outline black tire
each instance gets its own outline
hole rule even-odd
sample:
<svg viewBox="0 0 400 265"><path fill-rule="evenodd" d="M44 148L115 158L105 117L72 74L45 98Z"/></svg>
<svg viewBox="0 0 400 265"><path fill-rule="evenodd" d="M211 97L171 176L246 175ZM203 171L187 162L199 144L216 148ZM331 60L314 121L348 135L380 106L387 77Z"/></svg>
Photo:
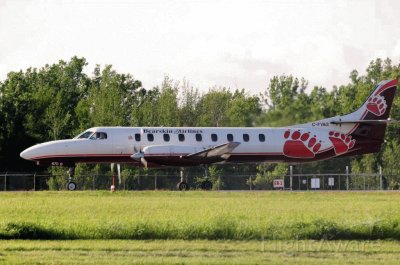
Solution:
<svg viewBox="0 0 400 265"><path fill-rule="evenodd" d="M187 183L183 181L181 183L180 181L177 185L177 189L181 191L189 190L188 189L189 187Z"/></svg>
<svg viewBox="0 0 400 265"><path fill-rule="evenodd" d="M76 186L77 187L75 182L71 181L69 182L68 182L66 186L67 190L72 191L76 190Z"/></svg>
<svg viewBox="0 0 400 265"><path fill-rule="evenodd" d="M212 182L208 180L204 181L201 183L201 189L204 190L211 190L213 186Z"/></svg>

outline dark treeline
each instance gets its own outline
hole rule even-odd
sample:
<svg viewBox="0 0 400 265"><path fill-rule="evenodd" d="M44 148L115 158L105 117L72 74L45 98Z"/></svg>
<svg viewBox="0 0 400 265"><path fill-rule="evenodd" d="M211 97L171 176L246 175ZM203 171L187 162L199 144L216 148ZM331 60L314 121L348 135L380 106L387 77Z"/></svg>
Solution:
<svg viewBox="0 0 400 265"><path fill-rule="evenodd" d="M266 83L264 93L257 95L250 95L245 89L232 91L228 88L214 88L203 93L186 81L178 82L168 77L158 86L151 89L142 88L142 83L131 75L118 73L109 65L103 68L96 66L92 74L87 76L83 71L88 62L83 58L74 57L67 61L63 61L37 69L32 67L24 71L10 72L5 80L0 82L0 171L21 171L38 170L34 163L24 161L18 156L22 150L36 143L57 139L71 138L86 129L93 126L282 126L310 121L353 111L361 105L379 82L384 79L396 78L400 77L400 64L394 65L390 59L383 60L379 59L373 60L366 69L365 75L361 75L355 70L350 73L348 84L335 86L329 91L323 87L308 88L306 79L286 75L276 76ZM400 169L399 125L390 125L386 137L387 142L380 153L351 158L334 159L326 161L298 166L296 170L319 172L328 171L342 172L345 164L350 165L353 172L376 172L379 165L383 165L385 174L398 174ZM391 118L400 120L400 98L396 97L391 113Z"/></svg>

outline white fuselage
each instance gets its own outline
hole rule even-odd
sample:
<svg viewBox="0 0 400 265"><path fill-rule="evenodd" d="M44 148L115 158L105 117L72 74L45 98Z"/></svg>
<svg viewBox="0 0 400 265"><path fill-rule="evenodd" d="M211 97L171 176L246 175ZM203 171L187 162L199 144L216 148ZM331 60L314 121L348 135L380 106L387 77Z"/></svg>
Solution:
<svg viewBox="0 0 400 265"><path fill-rule="evenodd" d="M397 80L386 80L381 82L366 101L358 110L346 115L333 117L304 124L281 128L189 127L97 127L89 129L73 139L47 142L30 147L21 153L21 157L45 165L59 165L72 166L78 163L140 163L146 166L189 166L222 162L252 162L269 161L306 162L320 160L338 156L352 155L378 152L384 140L386 125L397 84Z"/></svg>
<svg viewBox="0 0 400 265"><path fill-rule="evenodd" d="M93 137L54 141L36 145L24 151L21 156L26 159L37 161L41 164L65 165L75 163L95 163L99 162L114 163L133 163L137 162L131 156L141 150L151 165L192 165L192 163L179 158L187 155L230 142L236 142L241 143L228 154L229 158L221 161L233 162L266 161L292 161L317 160L317 155L332 148L328 132L334 125L321 122L297 127L277 128L233 128L191 127L184 128L170 127L166 128L154 127L97 127L86 130L88 132L105 134L107 138L103 139ZM291 148L306 148L311 151L303 157L296 155L285 154L284 147L288 141L292 141ZM300 139L292 139L295 131L300 131ZM292 150L292 153L296 154L303 151ZM312 150L319 143L319 149ZM306 140L305 134L309 135ZM325 159L325 156L318 159ZM284 134L290 132L288 136Z"/></svg>

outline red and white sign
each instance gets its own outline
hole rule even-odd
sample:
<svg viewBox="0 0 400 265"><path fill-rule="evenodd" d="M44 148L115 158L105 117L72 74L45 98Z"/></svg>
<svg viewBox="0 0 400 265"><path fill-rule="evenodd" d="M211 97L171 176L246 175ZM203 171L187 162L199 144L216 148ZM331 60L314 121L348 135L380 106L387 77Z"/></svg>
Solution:
<svg viewBox="0 0 400 265"><path fill-rule="evenodd" d="M276 188L284 188L284 179L274 179L273 182L273 187Z"/></svg>

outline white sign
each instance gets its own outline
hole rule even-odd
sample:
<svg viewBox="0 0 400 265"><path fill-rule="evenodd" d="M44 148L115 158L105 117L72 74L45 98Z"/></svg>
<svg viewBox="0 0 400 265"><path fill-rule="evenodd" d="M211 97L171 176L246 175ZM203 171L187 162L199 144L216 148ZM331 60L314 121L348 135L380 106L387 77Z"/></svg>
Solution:
<svg viewBox="0 0 400 265"><path fill-rule="evenodd" d="M334 178L333 177L329 177L328 180L328 186L334 186Z"/></svg>
<svg viewBox="0 0 400 265"><path fill-rule="evenodd" d="M314 189L319 189L320 187L320 179L318 178L312 178L311 181L311 188Z"/></svg>
<svg viewBox="0 0 400 265"><path fill-rule="evenodd" d="M284 179L274 179L273 182L273 187L276 188L284 188Z"/></svg>

